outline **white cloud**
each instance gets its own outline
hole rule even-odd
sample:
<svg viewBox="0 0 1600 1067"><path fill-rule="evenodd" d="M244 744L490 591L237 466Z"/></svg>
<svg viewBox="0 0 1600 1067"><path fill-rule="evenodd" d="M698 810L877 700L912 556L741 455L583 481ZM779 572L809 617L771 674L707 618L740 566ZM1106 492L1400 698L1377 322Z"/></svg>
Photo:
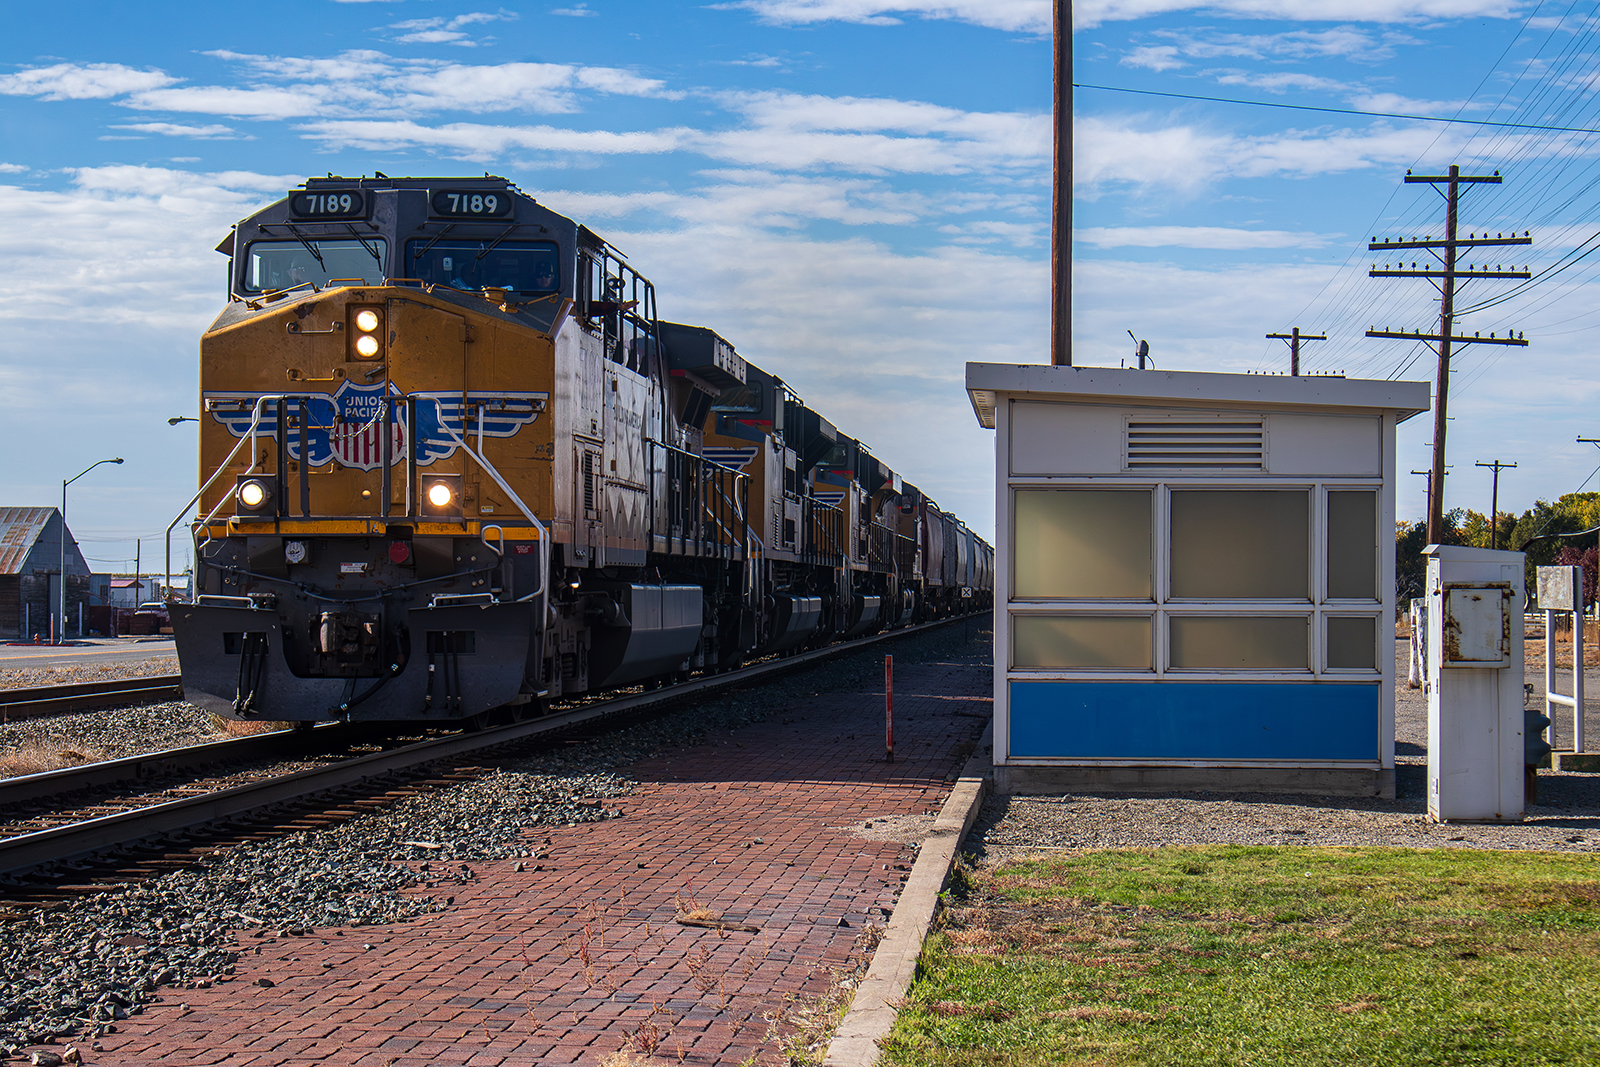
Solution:
<svg viewBox="0 0 1600 1067"><path fill-rule="evenodd" d="M1343 235L1271 230L1254 230L1231 228L1195 226L1143 226L1139 227L1091 227L1074 230L1074 241L1100 248L1131 247L1173 247L1230 250L1273 248L1322 248Z"/></svg>
<svg viewBox="0 0 1600 1067"><path fill-rule="evenodd" d="M1260 74L1239 72L1216 75L1216 81L1222 85L1241 85L1269 92L1280 94L1291 91L1307 91L1344 92L1351 88L1347 83L1327 78L1295 72L1280 72Z"/></svg>
<svg viewBox="0 0 1600 1067"><path fill-rule="evenodd" d="M408 120L331 120L301 126L304 136L335 148L354 147L376 150L412 146L446 149L469 161L488 161L515 150L613 155L689 151L742 166L794 170L833 168L869 173L957 174L1018 168L1032 170L1048 162L1051 140L1049 115L966 112L929 104L896 100L763 93L725 95L724 105L747 118L745 126L727 130L695 130L683 127L631 132L562 129L549 126L497 126L463 123L432 127Z"/></svg>
<svg viewBox="0 0 1600 1067"><path fill-rule="evenodd" d="M1165 45L1161 46L1142 46L1135 49L1120 60L1123 65L1153 70L1157 72L1185 67L1186 63L1178 58L1179 50L1176 46Z"/></svg>
<svg viewBox="0 0 1600 1067"><path fill-rule="evenodd" d="M390 25L389 30L410 31L392 39L399 43L448 43L466 47L474 47L478 42L471 40L468 34L462 31L463 27L497 21L515 21L519 16L513 12L488 13L484 12L473 12L449 18L437 17L406 20Z"/></svg>
<svg viewBox="0 0 1600 1067"><path fill-rule="evenodd" d="M75 64L61 63L53 66L27 69L15 74L0 75L0 94L34 96L53 101L76 99L105 99L133 92L145 91L173 84L180 80L158 70L141 70L114 63Z"/></svg>
<svg viewBox="0 0 1600 1067"><path fill-rule="evenodd" d="M263 88L241 89L216 86L156 90L134 94L126 103L134 109L168 111L265 119L283 119L322 113L332 94L323 87Z"/></svg>
<svg viewBox="0 0 1600 1067"><path fill-rule="evenodd" d="M598 16L599 12L588 9L586 3L581 2L574 7L552 9L549 14L568 17L593 17Z"/></svg>
<svg viewBox="0 0 1600 1067"><path fill-rule="evenodd" d="M1393 93L1370 93L1355 96L1351 99L1355 107L1365 110L1395 113L1450 117L1460 110L1480 110L1484 105L1459 100L1453 101L1440 101L1420 100Z"/></svg>
<svg viewBox="0 0 1600 1067"><path fill-rule="evenodd" d="M158 122L151 123L117 124L111 128L134 131L140 133L168 136L183 136L204 139L235 139L238 133L234 128L218 124L198 126Z"/></svg>
<svg viewBox="0 0 1600 1067"><path fill-rule="evenodd" d="M1417 39L1403 33L1389 32L1380 34L1358 27L1345 25L1322 30L1300 30L1271 34L1222 33L1208 28L1187 31L1161 30L1154 35L1171 42L1186 56L1203 59L1230 58L1269 60L1344 58L1366 61L1392 56L1395 45L1420 43Z"/></svg>
<svg viewBox="0 0 1600 1067"><path fill-rule="evenodd" d="M1051 14L1048 0L736 0L711 6L718 9L740 9L752 11L766 21L780 24L799 25L836 21L873 25L896 25L906 16L959 21L1001 30L1046 33L1051 31Z"/></svg>
<svg viewBox="0 0 1600 1067"><path fill-rule="evenodd" d="M8 500L49 503L48 481L54 471L57 501L63 468L80 469L102 457L108 439L129 462L104 478L90 478L73 485L74 530L84 537L109 522L148 539L162 531L194 487L193 427L168 427L166 416L195 413L197 339L221 307L226 259L211 250L235 221L305 177L138 167L104 167L74 170L67 188L49 192L0 183L0 327L8 341L0 350L0 380L8 394L8 417L0 426L0 445L14 460L5 479ZM59 423L64 404L80 406L92 431L56 435L48 448L41 444L52 421ZM174 539L175 558L186 558L181 531ZM146 539L145 552L159 560L161 549ZM58 353L61 358L39 360L42 352Z"/></svg>
<svg viewBox="0 0 1600 1067"><path fill-rule="evenodd" d="M471 65L432 60L396 59L372 50L352 50L330 59L240 54L221 50L208 55L243 65L265 81L244 87L198 86L153 89L132 93L124 103L131 108L272 119L312 116L335 117L396 116L441 110L480 112L524 110L540 113L566 113L578 111L581 91L675 99L684 95L667 90L663 82L617 68L522 62L493 65Z"/></svg>
<svg viewBox="0 0 1600 1067"><path fill-rule="evenodd" d="M8 163L0 163L0 173L11 174L27 173L31 169L24 165Z"/></svg>
<svg viewBox="0 0 1600 1067"><path fill-rule="evenodd" d="M1316 21L1340 22L1407 23L1476 18L1513 18L1525 9L1517 0L1082 0L1073 7L1074 29L1090 29L1106 22L1137 20L1180 11L1204 11L1235 17L1309 22Z"/></svg>
<svg viewBox="0 0 1600 1067"><path fill-rule="evenodd" d="M1408 166L1419 159L1428 164L1498 165L1505 157L1600 156L1600 145L1564 143L1558 135L1479 134L1431 125L1375 122L1364 129L1289 130L1262 136L1246 137L1187 124L1165 124L1153 119L1094 117L1077 120L1075 178L1078 196L1093 199L1112 187L1177 189L1188 193L1227 178L1306 177L1377 167Z"/></svg>
<svg viewBox="0 0 1600 1067"><path fill-rule="evenodd" d="M432 127L404 120L338 120L306 124L300 128L304 136L333 148L357 148L367 150L383 150L406 146L448 149L458 159L481 162L498 159L514 149L602 155L635 154L656 154L677 150L697 133L687 128L622 133L572 130L546 126L494 126L470 123L458 123Z"/></svg>
<svg viewBox="0 0 1600 1067"><path fill-rule="evenodd" d="M1306 21L1400 23L1485 17L1510 18L1524 9L1519 0L1081 0L1072 6L1074 29L1089 29L1106 22L1135 20L1178 11L1204 11L1236 17ZM907 17L956 20L999 30L1048 34L1051 30L1050 0L735 0L713 8L749 10L769 22L794 26L832 21L884 26L897 24Z"/></svg>
<svg viewBox="0 0 1600 1067"><path fill-rule="evenodd" d="M752 170L706 171L706 183L688 192L640 192L625 194L598 194L558 189L542 194L579 217L596 217L615 220L636 219L646 214L653 219L674 219L692 226L798 229L810 221L823 220L852 225L905 225L933 216L1008 206L995 204L992 198L941 198L896 190L877 180L780 175Z"/></svg>

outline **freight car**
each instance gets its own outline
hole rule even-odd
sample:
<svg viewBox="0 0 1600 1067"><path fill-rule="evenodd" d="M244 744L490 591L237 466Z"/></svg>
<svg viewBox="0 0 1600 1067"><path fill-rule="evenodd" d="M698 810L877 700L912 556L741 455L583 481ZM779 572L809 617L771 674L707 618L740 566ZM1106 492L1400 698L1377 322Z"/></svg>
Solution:
<svg viewBox="0 0 1600 1067"><path fill-rule="evenodd" d="M194 511L195 599L170 605L186 695L224 716L278 720L459 720L480 725L498 708L515 718L551 697L729 669L742 662L988 605L991 548L712 329L662 320L653 286L606 240L497 178L393 178L313 179L237 224L218 249L229 257L229 302L200 341L200 489L173 527Z"/></svg>

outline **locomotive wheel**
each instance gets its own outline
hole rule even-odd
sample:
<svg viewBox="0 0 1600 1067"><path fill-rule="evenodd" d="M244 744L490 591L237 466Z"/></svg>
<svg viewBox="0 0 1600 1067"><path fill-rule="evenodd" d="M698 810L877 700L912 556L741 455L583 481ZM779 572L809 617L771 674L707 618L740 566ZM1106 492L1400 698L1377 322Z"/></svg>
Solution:
<svg viewBox="0 0 1600 1067"><path fill-rule="evenodd" d="M491 717L491 711L485 711L459 720L463 732L470 733L481 732L489 725Z"/></svg>

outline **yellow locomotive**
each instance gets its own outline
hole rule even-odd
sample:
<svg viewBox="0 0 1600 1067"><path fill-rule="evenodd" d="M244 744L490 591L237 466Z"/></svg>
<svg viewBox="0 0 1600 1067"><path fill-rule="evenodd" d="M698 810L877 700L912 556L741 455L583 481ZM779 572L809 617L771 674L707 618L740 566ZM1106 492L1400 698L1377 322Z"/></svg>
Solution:
<svg viewBox="0 0 1600 1067"><path fill-rule="evenodd" d="M240 223L218 249L229 256L229 303L200 341L200 488L194 501L195 601L170 606L187 697L226 716L277 720L484 720L498 708L515 715L549 697L635 683L654 683L988 603L991 549L710 329L661 321L653 288L608 242L497 178L315 178Z"/></svg>

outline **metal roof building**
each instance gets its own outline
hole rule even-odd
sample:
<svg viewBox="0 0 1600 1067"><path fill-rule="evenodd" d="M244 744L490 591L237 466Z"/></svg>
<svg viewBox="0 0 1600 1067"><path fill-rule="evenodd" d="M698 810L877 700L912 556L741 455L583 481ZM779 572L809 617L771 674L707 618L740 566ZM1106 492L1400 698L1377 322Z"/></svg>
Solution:
<svg viewBox="0 0 1600 1067"><path fill-rule="evenodd" d="M59 509L52 507L0 507L0 638L20 639L51 634L52 614L59 597L63 522ZM89 586L89 568L69 530L67 534L67 630L71 630Z"/></svg>

